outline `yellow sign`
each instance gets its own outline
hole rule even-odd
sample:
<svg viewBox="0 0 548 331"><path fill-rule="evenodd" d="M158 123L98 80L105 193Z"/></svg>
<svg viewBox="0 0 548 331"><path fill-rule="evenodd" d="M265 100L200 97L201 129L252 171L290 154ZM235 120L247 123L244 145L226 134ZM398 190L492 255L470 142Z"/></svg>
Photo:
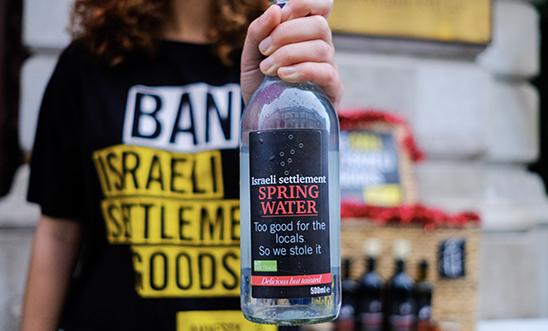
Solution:
<svg viewBox="0 0 548 331"><path fill-rule="evenodd" d="M188 312L179 312L177 315L177 331L192 331L211 330L242 331L275 331L279 329L276 326L270 325L257 324L247 321L244 317L241 311L190 311Z"/></svg>
<svg viewBox="0 0 548 331"><path fill-rule="evenodd" d="M389 207L392 206L397 206L401 204L403 199L402 194L402 189L401 185L397 184L385 184L383 185L375 186L371 186L364 188L364 200L370 204Z"/></svg>
<svg viewBox="0 0 548 331"><path fill-rule="evenodd" d="M491 39L491 0L337 0L329 22L334 32L357 34L378 37L420 39L447 42L478 44L487 44Z"/></svg>

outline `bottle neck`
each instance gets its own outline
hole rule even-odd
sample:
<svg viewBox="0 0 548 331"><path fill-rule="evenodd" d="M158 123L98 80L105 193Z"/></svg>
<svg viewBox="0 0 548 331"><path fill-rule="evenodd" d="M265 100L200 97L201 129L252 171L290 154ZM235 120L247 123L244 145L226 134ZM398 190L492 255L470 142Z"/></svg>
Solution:
<svg viewBox="0 0 548 331"><path fill-rule="evenodd" d="M395 274L397 274L405 272L405 261L402 259L398 258L397 260L396 258L395 270Z"/></svg>
<svg viewBox="0 0 548 331"><path fill-rule="evenodd" d="M267 82L265 83L280 81L281 79L276 75L274 76L264 75L263 82Z"/></svg>
<svg viewBox="0 0 548 331"><path fill-rule="evenodd" d="M418 277L417 281L419 282L423 282L427 280L428 276L428 266L426 265L420 265L418 273Z"/></svg>
<svg viewBox="0 0 548 331"><path fill-rule="evenodd" d="M376 258L372 257L373 256L368 256L366 259L366 269L368 273L373 272L376 270Z"/></svg>
<svg viewBox="0 0 548 331"><path fill-rule="evenodd" d="M345 280L350 279L351 267L351 261L349 260L344 260L343 263L342 268L343 280Z"/></svg>

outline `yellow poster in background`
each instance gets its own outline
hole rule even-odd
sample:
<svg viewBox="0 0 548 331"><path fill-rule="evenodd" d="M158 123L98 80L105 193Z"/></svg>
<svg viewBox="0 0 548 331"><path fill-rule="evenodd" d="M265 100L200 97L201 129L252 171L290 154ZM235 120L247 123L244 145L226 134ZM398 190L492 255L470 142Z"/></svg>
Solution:
<svg viewBox="0 0 548 331"><path fill-rule="evenodd" d="M367 35L365 36L419 39L447 42L479 44L487 44L491 39L491 0L336 0L330 20L331 26L334 32Z"/></svg>

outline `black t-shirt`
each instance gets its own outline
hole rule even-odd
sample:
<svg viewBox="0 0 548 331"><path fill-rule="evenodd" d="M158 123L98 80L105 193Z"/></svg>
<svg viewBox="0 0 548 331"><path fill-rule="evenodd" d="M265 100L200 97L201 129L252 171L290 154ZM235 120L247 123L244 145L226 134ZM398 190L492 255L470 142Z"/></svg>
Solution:
<svg viewBox="0 0 548 331"><path fill-rule="evenodd" d="M110 67L92 56L82 47L74 43L63 52L43 97L32 161L28 200L40 204L44 215L81 222L84 230L83 245L61 325L66 330L227 330L244 320L239 311L239 180L238 154L239 126L243 104L240 92L238 66L226 67L214 56L209 46L161 41L154 57L133 56L120 66ZM240 330L273 330L272 326L255 326L240 324Z"/></svg>

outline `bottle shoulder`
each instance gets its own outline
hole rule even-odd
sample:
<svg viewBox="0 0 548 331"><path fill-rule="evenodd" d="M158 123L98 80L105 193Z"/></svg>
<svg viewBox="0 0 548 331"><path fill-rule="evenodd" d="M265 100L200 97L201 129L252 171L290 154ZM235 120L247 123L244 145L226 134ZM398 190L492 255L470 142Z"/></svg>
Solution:
<svg viewBox="0 0 548 331"><path fill-rule="evenodd" d="M414 287L414 282L407 274L403 273L398 273L389 281L388 286L394 288L400 288L408 290L412 290Z"/></svg>
<svg viewBox="0 0 548 331"><path fill-rule="evenodd" d="M290 83L282 80L276 77L272 77L266 76L259 86L255 91L250 98L248 105L257 104L271 104L281 99L284 102L279 102L275 105L283 107L283 104L300 104L299 100L291 99L295 97L305 97L305 101L313 101L313 99L326 99L328 105L333 108L332 104L327 96L319 86L311 83Z"/></svg>
<svg viewBox="0 0 548 331"><path fill-rule="evenodd" d="M377 287L381 288L383 284L383 281L379 274L375 272L369 272L362 276L359 283L363 285L361 286Z"/></svg>
<svg viewBox="0 0 548 331"><path fill-rule="evenodd" d="M275 129L280 128L304 128L323 129L329 131L338 131L338 120L337 115L329 99L320 88L312 84L291 84L275 78L265 78L265 79L250 99L244 111L242 122L242 131Z"/></svg>
<svg viewBox="0 0 548 331"><path fill-rule="evenodd" d="M415 289L419 292L425 293L434 291L433 290L433 286L428 282L424 281L423 282L419 282L416 284Z"/></svg>
<svg viewBox="0 0 548 331"><path fill-rule="evenodd" d="M358 289L359 285L359 283L351 279L346 279L341 282L341 287L343 292L354 292Z"/></svg>

